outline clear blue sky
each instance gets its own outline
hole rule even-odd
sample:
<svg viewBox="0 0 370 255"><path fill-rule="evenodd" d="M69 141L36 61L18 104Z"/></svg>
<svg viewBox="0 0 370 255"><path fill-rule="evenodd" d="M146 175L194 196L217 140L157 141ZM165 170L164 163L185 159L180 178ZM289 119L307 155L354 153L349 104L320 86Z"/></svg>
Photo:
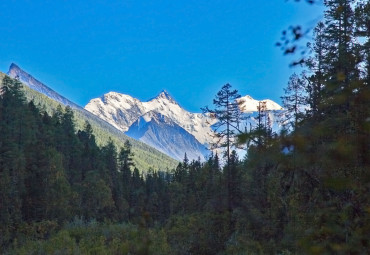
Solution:
<svg viewBox="0 0 370 255"><path fill-rule="evenodd" d="M322 6L313 7L303 2L297 3L292 0L226 0L222 1L164 0L153 1L125 0L77 0L69 1L55 0L51 1L31 0L0 0L0 70L7 73L10 63L14 62L53 89L80 105L84 106L90 99L98 97L110 91L115 91L131 95L142 100L148 100L165 88L186 110L199 111L200 106L211 105L213 97L223 84L228 82L244 96L248 94L257 99L269 98L278 102L289 77L295 70L289 67L291 58L287 57L274 45L281 36L281 31L291 25L299 24L312 27L322 16Z"/></svg>

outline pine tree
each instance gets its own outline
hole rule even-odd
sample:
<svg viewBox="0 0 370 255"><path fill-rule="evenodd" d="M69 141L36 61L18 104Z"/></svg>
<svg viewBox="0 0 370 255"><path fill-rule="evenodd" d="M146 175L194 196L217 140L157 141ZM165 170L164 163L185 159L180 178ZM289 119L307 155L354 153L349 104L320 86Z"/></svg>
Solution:
<svg viewBox="0 0 370 255"><path fill-rule="evenodd" d="M303 117L304 108L307 102L306 97L304 93L306 86L304 78L300 78L298 75L294 74L289 78L288 86L284 90L285 96L281 97L283 102L283 106L286 111L284 112L285 116L284 124L288 125L288 129L291 128L294 130L298 125L298 123L302 121Z"/></svg>
<svg viewBox="0 0 370 255"><path fill-rule="evenodd" d="M121 150L119 154L119 161L121 172L125 170L130 170L132 166L133 168L135 165L133 161L133 157L134 155L132 151L132 146L128 139L126 140L124 144L124 146Z"/></svg>
<svg viewBox="0 0 370 255"><path fill-rule="evenodd" d="M79 130L77 133L80 143L82 147L81 150L82 150L80 162L78 171L79 170L80 174L79 181L82 181L85 177L86 173L91 170L96 170L102 167L99 156L99 149L96 143L92 128L89 122L85 121L87 122L84 125L84 130Z"/></svg>
<svg viewBox="0 0 370 255"><path fill-rule="evenodd" d="M351 114L354 110L350 102L353 102L353 93L354 86L359 79L359 71L357 67L358 62L358 58L355 53L354 30L354 14L351 5L354 0L329 0L324 2L328 8L325 14L326 25L325 30L325 38L327 45L326 60L328 67L327 79L323 91L324 94L322 100L326 120L330 121L330 125L342 134L347 134L351 132Z"/></svg>
<svg viewBox="0 0 370 255"><path fill-rule="evenodd" d="M308 82L306 89L308 96L308 103L310 107L308 111L314 121L316 122L321 120L322 110L321 103L322 105L322 91L324 86L325 80L325 76L328 66L325 56L327 52L327 46L325 43L325 24L320 21L314 30L314 42L307 45L311 50L314 55L305 62L311 74L305 74L306 81Z"/></svg>
<svg viewBox="0 0 370 255"><path fill-rule="evenodd" d="M297 131L304 145L293 157L294 170L299 168L294 178L298 186L307 188L301 189L292 201L296 201L303 210L299 212L302 216L301 229L310 229L313 234L305 236L301 243L310 244L304 248L311 252L309 245L317 245L323 254L335 251L333 247L337 246L336 250L345 253L363 253L359 239L355 236L364 229L357 222L365 222L367 218L360 214L354 215L352 211L361 211L362 206L356 202L360 197L364 198L361 179L366 175L366 170L360 166L359 162L367 152L369 147L362 142L366 135L359 139L359 131L363 118L359 117L358 110L362 111L363 99L361 99L363 85L360 65L362 57L359 53L360 48L355 37L355 18L353 10L354 1L338 0L324 1L328 8L325 14L325 23L320 23L315 32L314 56L312 65L308 65L313 75L307 78L309 84L308 88L310 105L315 107L309 113L303 124ZM321 236L326 236L324 241Z"/></svg>
<svg viewBox="0 0 370 255"><path fill-rule="evenodd" d="M207 107L203 108L202 109L204 113L209 114L211 118L215 119L217 122L213 125L215 129L215 138L218 140L213 144L213 148L226 148L226 153L227 163L230 159L231 147L233 146L236 134L240 133L240 122L242 118L242 115L239 107L240 103L237 99L241 98L237 90L232 90L230 84L225 84L217 94L213 102L215 109L211 109Z"/></svg>
<svg viewBox="0 0 370 255"><path fill-rule="evenodd" d="M228 188L230 204L231 208L234 209L240 206L241 198L242 200L241 189L242 184L241 181L241 172L239 166L239 161L238 156L235 150L233 150L230 157L230 167L226 169L227 173L227 176L231 179L228 183Z"/></svg>
<svg viewBox="0 0 370 255"><path fill-rule="evenodd" d="M25 143L30 140L24 135L27 131L27 121L28 109L25 103L25 98L21 90L21 86L20 82L5 76L2 83L0 102L0 156L0 192L1 196L0 205L0 231L3 233L0 238L1 245L7 245L14 237L14 233L18 226L22 220L22 197L25 191L24 183L26 163L24 152Z"/></svg>
<svg viewBox="0 0 370 255"><path fill-rule="evenodd" d="M354 106L355 111L353 112L354 126L357 136L356 140L359 165L365 166L370 164L370 150L369 146L370 142L370 129L367 121L366 120L370 113L370 108L369 104L370 96L370 17L370 5L369 1L358 1L355 11L355 35L359 41L363 40L363 44L359 44L360 53L362 57L361 62L363 69L361 70L362 76L361 82L358 83L356 90L354 102Z"/></svg>
<svg viewBox="0 0 370 255"><path fill-rule="evenodd" d="M216 119L218 121L213 125L215 128L215 136L217 141L214 145L215 148L219 147L227 149L225 153L227 161L226 164L226 175L227 173L226 182L227 184L228 210L231 211L233 207L232 198L232 183L234 183L233 177L231 173L231 149L236 139L236 135L240 133L240 123L242 116L239 106L241 102L237 102L240 97L237 90L232 90L230 84L225 84L217 94L213 102L215 109L210 109L207 107L203 109L204 113L210 114L211 117Z"/></svg>
<svg viewBox="0 0 370 255"><path fill-rule="evenodd" d="M119 214L120 220L128 220L129 214L129 208L130 194L132 190L132 172L131 168L135 167L133 160L133 154L131 150L132 146L128 140L126 140L123 148L121 148L118 158L118 164L119 174L115 196L116 198L116 204Z"/></svg>

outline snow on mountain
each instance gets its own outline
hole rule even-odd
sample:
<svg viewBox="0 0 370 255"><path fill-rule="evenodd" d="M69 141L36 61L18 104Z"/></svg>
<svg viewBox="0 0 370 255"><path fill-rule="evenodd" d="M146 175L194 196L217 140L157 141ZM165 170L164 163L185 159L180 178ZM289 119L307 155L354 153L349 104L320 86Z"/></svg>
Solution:
<svg viewBox="0 0 370 255"><path fill-rule="evenodd" d="M142 102L139 100L128 95L112 92L106 94L99 98L93 99L84 107L87 110L113 125L117 128L125 132L138 118L149 112L156 112L171 119L175 123L192 135L202 144L209 144L213 138L209 135L213 132L210 124L214 124L214 120L212 120L205 115L200 113L191 113L183 109L166 91L162 91L158 96L146 102Z"/></svg>
<svg viewBox="0 0 370 255"><path fill-rule="evenodd" d="M85 106L85 109L92 113L111 124L118 129L122 131L127 131L130 125L137 120L139 116L141 116L146 113L146 112L140 101L128 95L121 94L114 92L109 92L101 97L93 99Z"/></svg>
<svg viewBox="0 0 370 255"><path fill-rule="evenodd" d="M281 128L281 124L283 115L282 112L285 109L278 104L270 99L258 100L253 99L251 96L247 95L238 99L240 109L245 115L249 117L244 125L248 128L257 126L258 122L257 118L258 114L258 107L265 107L264 111L268 112L267 113L266 117L263 118L263 124L269 125L273 132L278 132Z"/></svg>
<svg viewBox="0 0 370 255"><path fill-rule="evenodd" d="M94 114L88 111L62 96L14 64L11 65L7 74L11 77L17 79L30 89L24 91L36 104L41 103L41 105L48 104L47 108L52 112L57 106L53 103L57 102L72 108L76 118L76 126L83 127L85 121L89 121L96 133L97 138L104 144L111 138L115 141L116 145L123 146L124 141L129 140L133 147L135 164L139 167L139 169L144 171L151 167L164 170L167 166L176 166L176 161L142 142L137 141L129 137L109 123L103 120ZM38 92L46 96L51 99L46 100L38 96ZM141 156L145 154L145 158Z"/></svg>
<svg viewBox="0 0 370 255"><path fill-rule="evenodd" d="M115 92L110 92L99 98L93 99L85 106L85 109L96 115L132 137L140 140L168 154L177 159L182 159L186 151L189 158L205 157L206 153L203 147L209 148L214 140L212 126L217 120L213 119L202 113L192 113L185 110L164 90L159 95L145 102L139 100L128 95L122 94ZM239 99L240 107L241 111L250 117L244 125L248 127L257 125L256 116L260 103L266 103L266 108L269 112L269 118L273 130L279 130L279 124L276 120L276 112L283 109L280 105L268 99L258 101L247 95Z"/></svg>
<svg viewBox="0 0 370 255"><path fill-rule="evenodd" d="M240 105L239 106L242 112L246 112L244 113L250 112L254 112L258 111L258 107L260 104L261 103L266 103L266 110L270 110L268 111L275 110L283 110L283 109L280 105L269 99L265 99L260 101L253 99L251 96L247 95L246 96L239 98L238 101Z"/></svg>
<svg viewBox="0 0 370 255"><path fill-rule="evenodd" d="M189 158L194 159L201 157L203 160L207 153L206 148L210 147L214 140L212 126L217 120L201 113L192 113L185 110L164 90L157 96L145 102L143 102L131 96L115 92L110 92L99 98L92 99L85 107L84 109L70 101L34 78L14 64L11 64L8 75L19 80L31 88L46 95L51 98L61 103L86 112L85 115L93 115L88 118L99 118L131 136L151 145L174 158L181 160L186 152ZM280 105L268 99L258 101L247 95L239 99L240 107L241 111L250 117L247 123L243 124L248 127L256 125L256 112L261 102L266 104L266 110L270 111L269 116L273 130L278 130L279 126L274 111L278 111L283 109Z"/></svg>
<svg viewBox="0 0 370 255"><path fill-rule="evenodd" d="M132 124L126 134L131 137L139 140L155 148L176 159L181 161L186 153L190 160L195 160L199 158L205 161L205 157L208 153L206 147L200 143L196 138L174 122L172 119L157 112L151 111L146 113Z"/></svg>

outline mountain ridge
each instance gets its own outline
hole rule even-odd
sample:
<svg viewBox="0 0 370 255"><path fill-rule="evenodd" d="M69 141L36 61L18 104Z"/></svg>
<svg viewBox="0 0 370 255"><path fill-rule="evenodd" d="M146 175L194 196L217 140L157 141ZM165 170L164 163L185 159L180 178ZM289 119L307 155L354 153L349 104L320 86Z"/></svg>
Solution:
<svg viewBox="0 0 370 255"><path fill-rule="evenodd" d="M172 157L181 160L184 158L185 152L191 161L192 160L200 159L204 161L209 153L206 147L200 143L196 138L174 122L173 120L157 112L151 111L143 115L131 125L129 129L126 133L129 136L144 142L154 147Z"/></svg>
<svg viewBox="0 0 370 255"><path fill-rule="evenodd" d="M135 156L134 157L134 161L141 171L145 171L151 168L159 170L159 169L164 170L175 167L177 160L173 159L152 147L149 146L142 142L129 137L122 132L100 118L62 96L26 72L16 65L12 63L9 73L11 78L17 78L25 85L23 89L24 92L28 101L34 100L36 105L39 105L44 108L49 114L53 113L59 104L65 106L64 101L56 101L62 97L73 104L68 104L73 110L75 114L76 127L82 130L85 120L88 120L93 127L94 132L100 145L106 144L109 139L113 140L118 148L124 146L124 141L128 140L132 143ZM48 89L53 92L52 96L57 95L55 99L43 93L43 88ZM36 90L27 83L31 79L32 83L38 85L38 90ZM6 74L0 72L0 81ZM141 158L137 156L141 154Z"/></svg>
<svg viewBox="0 0 370 255"><path fill-rule="evenodd" d="M202 114L191 113L183 109L172 97L167 91L163 90L157 96L152 98L147 101L141 101L129 95L123 94L116 92L109 92L98 98L92 99L85 107L85 109L96 115L124 132L128 132L132 125L137 127L138 123L134 124L137 121L142 117L146 118L148 113L159 114L167 117L161 120L167 120L167 124L175 125L179 127L167 127L167 132L157 130L160 126L165 129L165 126L149 120L147 123L147 131L152 130L155 134L166 133L166 136L153 135L151 137L151 141L148 134L142 136L134 133L140 131L136 128L130 130L128 135L146 142L161 151L165 151L169 155L176 155L175 159L182 160L186 151L189 151L188 155L189 159L205 158L207 154L204 148L213 141L209 134L213 132L208 122L213 121ZM171 144L164 140L169 140L175 136L179 138ZM171 130L178 133L176 135L168 131ZM192 147L185 147L191 143ZM189 135L184 134L183 130L187 132Z"/></svg>
<svg viewBox="0 0 370 255"><path fill-rule="evenodd" d="M64 105L67 105L79 112L87 118L92 119L102 125L109 125L109 129L114 129L114 133L126 139L129 137L139 140L172 157L178 160L182 160L186 151L190 160L200 157L204 160L209 153L205 150L214 143L214 132L212 126L218 121L206 114L200 113L193 113L185 110L180 105L166 90L162 90L158 95L146 101L142 101L129 95L116 92L108 92L97 98L91 99L84 108L67 99L45 85L13 63L12 62L8 73L11 77L16 78L31 88L51 98ZM251 96L247 95L238 99L240 106L240 110L246 114L250 114L250 118L249 125L255 123L254 116L260 107L264 106L266 110L271 111L282 110L283 108L273 101L268 99L260 100L255 100ZM145 126L145 131L139 129ZM128 137L122 133L127 132Z"/></svg>
<svg viewBox="0 0 370 255"><path fill-rule="evenodd" d="M195 159L199 157L205 159L207 154L201 147L209 148L214 142L215 137L212 126L217 121L206 114L189 112L182 108L172 97L166 90L162 90L157 96L146 101L142 101L129 95L116 92L109 92L98 98L92 99L85 107L85 109L105 120L132 137L139 139L170 155L176 155L177 160L181 160L184 155L179 156L177 151L183 151L183 155L186 151L191 151L189 159ZM246 114L252 113L251 118L247 124L256 122L252 119L261 103L266 105L266 110L271 111L282 110L281 106L269 99L258 101L247 95L239 99L240 109ZM157 116L161 116L162 123L160 125L163 129L167 129L165 135L159 136L159 121L153 121L147 115L152 112ZM149 135L149 133L141 133L140 126L140 122L145 122L146 132L151 132L157 135ZM175 135L179 138L171 144L167 140L171 140ZM192 140L195 138L197 142L184 141L187 139ZM174 128L169 126L176 124L180 128ZM183 134L183 130L190 134L189 136ZM174 149L176 143L178 148ZM172 133L168 130L179 133Z"/></svg>
<svg viewBox="0 0 370 255"><path fill-rule="evenodd" d="M61 95L35 78L30 74L26 72L17 65L15 63L11 63L11 64L7 73L11 78L17 79L32 89L33 89L67 106L67 105L73 108L77 108L82 109L84 108L80 106Z"/></svg>
<svg viewBox="0 0 370 255"><path fill-rule="evenodd" d="M201 113L192 113L185 110L167 93L167 95L163 92L148 101L141 101L129 95L116 92L108 92L102 96L91 100L85 107L85 109L105 120L124 132L126 132L133 123L141 116L150 111L156 111L172 119L172 120L191 134L202 144L209 144L211 141L208 134L213 133L208 123L212 123L213 120Z"/></svg>

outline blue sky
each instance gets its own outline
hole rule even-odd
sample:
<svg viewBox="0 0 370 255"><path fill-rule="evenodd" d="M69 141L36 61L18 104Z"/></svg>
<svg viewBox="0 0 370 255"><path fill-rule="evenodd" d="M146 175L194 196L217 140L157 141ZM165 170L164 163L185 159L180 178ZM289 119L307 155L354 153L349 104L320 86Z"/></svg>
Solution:
<svg viewBox="0 0 370 255"><path fill-rule="evenodd" d="M269 98L278 102L289 77L296 69L288 67L293 58L286 57L274 44L279 40L282 30L291 25L300 24L306 27L313 26L322 16L323 5L311 6L303 2L297 3L292 0L263 0L188 1L163 0L153 1L123 0L99 1L76 0L72 1L9 0L0 2L0 71L7 72L12 61L56 91L82 106L86 105L88 101L110 91L115 91L131 95L142 100L149 100L165 88L186 110L198 112L200 107L212 104L213 97L223 84L230 83L243 96L248 94L257 99Z"/></svg>

